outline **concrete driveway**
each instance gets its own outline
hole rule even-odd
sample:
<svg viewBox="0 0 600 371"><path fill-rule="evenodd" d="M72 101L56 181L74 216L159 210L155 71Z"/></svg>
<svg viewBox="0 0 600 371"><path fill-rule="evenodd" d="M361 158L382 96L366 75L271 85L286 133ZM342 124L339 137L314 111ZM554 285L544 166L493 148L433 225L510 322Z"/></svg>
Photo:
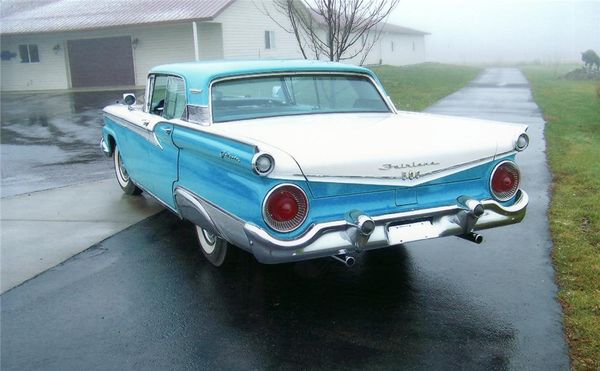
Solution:
<svg viewBox="0 0 600 371"><path fill-rule="evenodd" d="M9 196L104 179L112 176L111 163L105 160L99 148L102 126L102 108L122 98L121 93L116 91L97 92L16 94L1 94L1 144L0 148L1 164L1 197Z"/></svg>
<svg viewBox="0 0 600 371"><path fill-rule="evenodd" d="M550 257L551 244L547 222L549 174L545 163L542 120L522 74L516 69L488 69L468 86L434 105L429 111L528 123L533 145L519 159L531 201L524 223L483 233L487 241L479 246L454 237L372 252L361 257L355 267L348 270L331 259L274 266L261 265L242 252L228 269L214 269L198 253L193 228L165 211L114 236L2 296L2 369L256 369L279 368L447 369L568 369L569 363L563 335L561 309L555 299L556 289Z"/></svg>

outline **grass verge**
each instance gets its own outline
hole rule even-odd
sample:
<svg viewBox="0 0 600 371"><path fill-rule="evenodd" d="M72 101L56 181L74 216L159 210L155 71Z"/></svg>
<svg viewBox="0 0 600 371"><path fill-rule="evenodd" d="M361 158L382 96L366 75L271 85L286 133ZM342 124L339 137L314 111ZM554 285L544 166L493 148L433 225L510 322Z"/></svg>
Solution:
<svg viewBox="0 0 600 371"><path fill-rule="evenodd" d="M569 344L573 370L600 370L600 102L599 81L570 81L558 78L566 71L556 67L535 66L522 68L532 86L534 99L542 110L547 123L545 133L547 141L548 160L553 174L553 194L549 213L550 225L554 246L552 257L555 264L557 279L560 289L558 296L564 311L566 331Z"/></svg>
<svg viewBox="0 0 600 371"><path fill-rule="evenodd" d="M397 67L393 66L380 66L371 68L377 74L397 108L402 110L421 111L440 99L463 87L474 78L482 69L474 67L450 65L434 63L425 63L414 65Z"/></svg>

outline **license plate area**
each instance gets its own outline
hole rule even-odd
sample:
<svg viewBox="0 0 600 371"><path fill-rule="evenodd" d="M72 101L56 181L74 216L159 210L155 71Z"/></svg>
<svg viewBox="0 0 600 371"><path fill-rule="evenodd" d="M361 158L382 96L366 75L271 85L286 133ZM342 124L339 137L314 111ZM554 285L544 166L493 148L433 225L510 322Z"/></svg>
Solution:
<svg viewBox="0 0 600 371"><path fill-rule="evenodd" d="M412 221L399 224L390 224L387 229L387 237L389 245L400 244L415 241L431 238L438 237L436 228L434 226L431 219L424 219L420 220Z"/></svg>

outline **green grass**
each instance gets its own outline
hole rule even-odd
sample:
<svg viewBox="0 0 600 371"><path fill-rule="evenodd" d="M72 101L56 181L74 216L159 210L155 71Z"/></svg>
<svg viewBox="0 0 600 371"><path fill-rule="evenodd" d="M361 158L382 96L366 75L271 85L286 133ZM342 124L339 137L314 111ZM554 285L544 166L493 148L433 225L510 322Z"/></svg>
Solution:
<svg viewBox="0 0 600 371"><path fill-rule="evenodd" d="M440 99L463 87L476 76L482 69L474 67L449 65L433 63L424 63L422 64L398 67L390 66L383 66L373 67L372 70L377 74L397 108L402 110L421 111Z"/></svg>
<svg viewBox="0 0 600 371"><path fill-rule="evenodd" d="M542 110L547 123L546 132L548 160L553 174L553 192L549 215L551 232L554 243L553 258L560 290L558 295L564 311L567 337L569 342L573 370L600 370L600 99L599 95L600 81L570 81L558 78L570 68L533 66L522 68L532 85L534 98Z"/></svg>

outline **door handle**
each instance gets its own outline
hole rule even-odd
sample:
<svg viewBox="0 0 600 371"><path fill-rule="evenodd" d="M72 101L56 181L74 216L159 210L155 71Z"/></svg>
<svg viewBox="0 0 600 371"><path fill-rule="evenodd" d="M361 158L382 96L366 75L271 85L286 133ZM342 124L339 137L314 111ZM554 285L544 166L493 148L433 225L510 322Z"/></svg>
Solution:
<svg viewBox="0 0 600 371"><path fill-rule="evenodd" d="M161 128L161 129L166 135L170 135L172 132L172 128L168 127L164 128Z"/></svg>

